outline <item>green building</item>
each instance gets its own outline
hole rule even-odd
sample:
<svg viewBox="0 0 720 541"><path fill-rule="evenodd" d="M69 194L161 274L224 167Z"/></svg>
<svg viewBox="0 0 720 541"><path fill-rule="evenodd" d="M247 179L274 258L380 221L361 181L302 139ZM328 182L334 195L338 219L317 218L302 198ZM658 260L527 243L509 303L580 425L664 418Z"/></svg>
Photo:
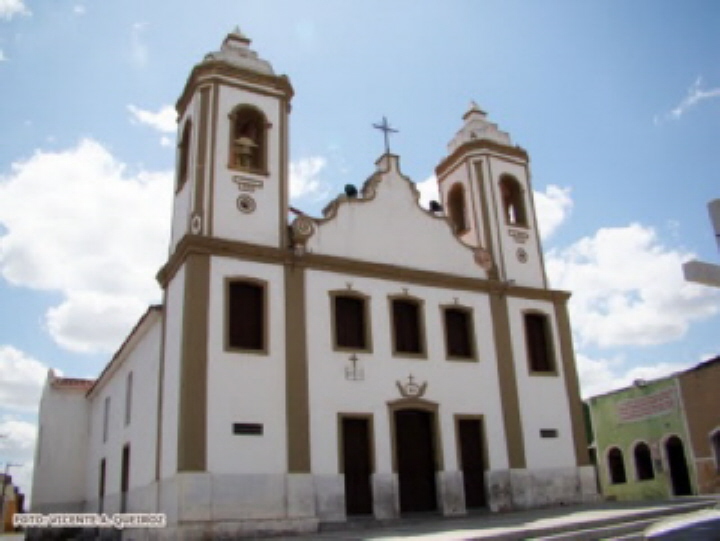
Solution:
<svg viewBox="0 0 720 541"><path fill-rule="evenodd" d="M673 376L652 381L637 380L633 386L591 398L588 402L594 438L593 449L597 464L599 481L602 494L607 498L621 500L641 500L660 499L697 493L692 458L680 387L677 377Z"/></svg>

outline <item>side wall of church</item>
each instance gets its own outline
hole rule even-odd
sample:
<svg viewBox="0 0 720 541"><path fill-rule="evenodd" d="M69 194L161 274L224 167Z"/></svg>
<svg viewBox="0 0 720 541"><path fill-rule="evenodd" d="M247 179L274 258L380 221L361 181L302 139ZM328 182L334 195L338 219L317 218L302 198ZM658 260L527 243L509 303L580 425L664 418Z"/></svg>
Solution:
<svg viewBox="0 0 720 541"><path fill-rule="evenodd" d="M113 370L111 374L106 374L98 387L92 391L89 401L90 409L89 451L86 467L86 512L97 512L101 509L108 513L122 512L122 475L123 449L129 448L128 489L124 508L126 512L148 512L156 507L155 489L158 407L157 399L162 322L160 314L151 314L153 321L145 321L139 330L144 331L141 336L133 336L121 362ZM105 460L104 502L100 502L101 460Z"/></svg>
<svg viewBox="0 0 720 541"><path fill-rule="evenodd" d="M34 465L32 493L32 512L82 512L85 496L86 463L88 436L88 417L89 407L85 397L85 389L55 389L46 384L40 404L39 415L39 435L37 443Z"/></svg>

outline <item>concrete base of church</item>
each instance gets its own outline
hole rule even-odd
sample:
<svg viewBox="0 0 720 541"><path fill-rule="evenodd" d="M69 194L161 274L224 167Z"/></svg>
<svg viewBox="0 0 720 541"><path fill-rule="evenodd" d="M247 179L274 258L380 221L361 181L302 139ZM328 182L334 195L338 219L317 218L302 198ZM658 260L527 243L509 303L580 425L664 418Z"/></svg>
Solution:
<svg viewBox="0 0 720 541"><path fill-rule="evenodd" d="M517 469L488 471L486 477L488 500L488 507L494 512L573 504L594 501L598 499L595 469L591 465L577 468L554 468L535 470Z"/></svg>
<svg viewBox="0 0 720 541"><path fill-rule="evenodd" d="M125 513L165 513L168 527L155 529L125 529L122 536L140 541L191 540L252 537L257 536L316 532L322 523L337 523L346 521L344 475L280 474L215 474L203 473L180 473L171 478L128 493L125 500ZM574 468L558 468L535 470L491 470L486 472L486 493L489 510L496 512L581 503L598 500L595 471L592 466ZM400 517L398 475L390 473L372 474L373 515L376 520L392 520ZM466 511L462 471L441 471L436 474L438 512L444 516L464 515ZM83 504L47 506L42 512L98 512L100 502L94 499ZM120 512L122 501L118 493L104 497L103 511L109 515ZM97 531L87 530L87 539L99 534L102 539L117 539L121 531L108 528ZM49 530L29 530L28 539L51 539L56 532Z"/></svg>

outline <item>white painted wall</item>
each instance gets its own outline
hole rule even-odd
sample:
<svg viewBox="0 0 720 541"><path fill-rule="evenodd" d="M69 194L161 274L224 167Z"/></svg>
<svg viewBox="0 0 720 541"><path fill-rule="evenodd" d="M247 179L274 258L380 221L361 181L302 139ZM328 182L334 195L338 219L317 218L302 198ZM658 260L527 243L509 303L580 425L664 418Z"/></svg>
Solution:
<svg viewBox="0 0 720 541"><path fill-rule="evenodd" d="M88 445L88 420L89 406L85 398L86 389L55 389L50 386L48 379L43 390L39 412L39 434L34 465L31 508L34 512L53 511L79 511L83 509L73 507L85 499L86 461Z"/></svg>
<svg viewBox="0 0 720 541"><path fill-rule="evenodd" d="M552 303L545 301L538 301L509 298L508 303L513 354L517 379L518 392L527 465L529 469L564 467L574 467L576 463L569 407L565 383L555 311ZM523 310L539 310L548 315L548 321L551 325L557 375L530 375L524 329ZM558 438L540 438L540 429L558 429Z"/></svg>
<svg viewBox="0 0 720 541"><path fill-rule="evenodd" d="M286 440L285 327L284 275L282 266L240 261L221 257L211 257L210 318L208 330L208 403L207 415L208 443L207 467L211 473L284 473L287 466ZM267 281L269 354L227 352L224 348L226 323L225 280L230 277L246 277ZM264 430L263 436L233 435L232 423L262 423Z"/></svg>
<svg viewBox="0 0 720 541"><path fill-rule="evenodd" d="M212 186L214 191L207 200L212 200L213 210L213 236L234 240L276 246L280 244L280 221L285 219L285 210L281 210L280 195L280 188L283 181L280 160L280 145L281 103L277 98L259 94L255 94L232 87L220 86L219 105L215 136L214 175ZM270 126L267 133L268 148L267 153L269 175L265 176L252 174L228 168L230 145L230 114L234 108L242 104L253 105L263 111ZM237 199L242 193L232 177L240 177L262 182L263 186L248 194L254 199L257 206L255 212L246 214L237 209Z"/></svg>
<svg viewBox="0 0 720 541"><path fill-rule="evenodd" d="M174 475L177 470L177 455L179 403L180 366L182 343L183 315L184 297L186 273L183 264L167 287L164 313L166 329L164 348L162 412L161 437L161 460L160 477L164 478Z"/></svg>
<svg viewBox="0 0 720 541"><path fill-rule="evenodd" d="M155 481L155 470L157 439L158 378L162 327L162 315L153 310L136 330L125 349L121 352L116 361L100 383L93 390L88 399L90 407L90 436L87 472L86 499L90 501L98 500L100 463L103 457L106 461L105 495L109 496L120 493L122 449L128 443L130 447L130 467L129 490L145 486ZM127 375L132 372L133 376L130 422L126 424ZM110 397L110 410L107 441L103 441L103 431L105 403L106 397Z"/></svg>
<svg viewBox="0 0 720 541"><path fill-rule="evenodd" d="M411 373L419 383L429 383L424 399L439 403L439 422L442 438L445 470L458 469L454 419L455 414L485 415L485 433L488 443L488 469L508 468L502 417L492 323L488 298L485 294L413 285L398 281L387 281L319 271L307 271L308 351L311 419L312 469L315 474L337 474L339 470L338 457L338 412L373 414L376 473L392 472L391 435L387 402L401 398L395 382L405 383ZM346 289L346 282L351 282L354 290L369 296L373 346L372 354L358 353L359 363L364 372L365 381L349 381L344 377L350 353L332 351L330 290ZM427 342L427 359L411 359L392 356L390 311L388 296L401 294L406 287L409 294L424 300L425 329ZM461 305L473 307L479 362L447 361L446 356L440 306L454 303L455 297Z"/></svg>
<svg viewBox="0 0 720 541"><path fill-rule="evenodd" d="M499 252L497 256L503 263L501 278L507 280L514 280L517 285L545 288L544 267L540 250L539 235L532 199L533 197L525 165L519 162L492 157L485 163L488 172L486 186L489 201L494 203L498 219L490 221L497 228L495 232L496 237L495 244L496 248ZM502 176L506 174L512 176L523 186L523 191L528 227L519 227L506 224L499 184ZM518 249L523 249L528 256L526 264L519 261L517 253ZM527 234L528 238L523 242L519 242L510 232Z"/></svg>

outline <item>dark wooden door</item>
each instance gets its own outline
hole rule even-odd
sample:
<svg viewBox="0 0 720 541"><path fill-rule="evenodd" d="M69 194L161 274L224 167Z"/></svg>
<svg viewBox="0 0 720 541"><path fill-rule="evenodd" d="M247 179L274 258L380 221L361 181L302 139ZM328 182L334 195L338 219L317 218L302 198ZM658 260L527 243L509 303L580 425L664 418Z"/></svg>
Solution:
<svg viewBox="0 0 720 541"><path fill-rule="evenodd" d="M461 469L463 473L466 508L473 508L484 507L486 503L484 481L485 465L483 451L483 433L481 419L463 419L458 421L458 437L460 448Z"/></svg>
<svg viewBox="0 0 720 541"><path fill-rule="evenodd" d="M129 487L130 465L130 445L125 445L122 452L121 473L121 512L125 512L127 509L127 494Z"/></svg>
<svg viewBox="0 0 720 541"><path fill-rule="evenodd" d="M435 476L436 470L433 423L433 414L427 411L415 410L399 410L395 414L397 466L400 496L400 512L414 512L431 511L437 509Z"/></svg>
<svg viewBox="0 0 720 541"><path fill-rule="evenodd" d="M372 514L372 497L371 484L372 464L370 442L369 420L360 418L343 418L342 423L342 433L343 467L345 483L346 511L348 515Z"/></svg>
<svg viewBox="0 0 720 541"><path fill-rule="evenodd" d="M666 442L666 449L668 460L673 491L673 494L677 496L692 495L692 491L688 468L683 443L678 437L674 436Z"/></svg>

